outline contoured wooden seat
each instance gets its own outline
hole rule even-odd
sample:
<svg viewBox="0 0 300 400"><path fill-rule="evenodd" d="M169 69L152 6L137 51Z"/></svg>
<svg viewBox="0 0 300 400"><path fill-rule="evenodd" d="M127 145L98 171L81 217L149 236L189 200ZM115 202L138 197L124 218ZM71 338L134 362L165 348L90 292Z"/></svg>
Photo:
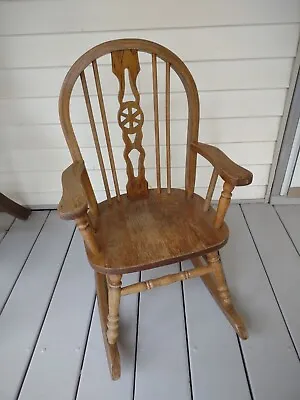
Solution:
<svg viewBox="0 0 300 400"><path fill-rule="evenodd" d="M218 250L227 243L229 232L224 220L234 187L251 184L252 173L237 165L216 147L198 142L199 118L199 100L196 85L187 67L174 53L160 45L149 41L137 39L123 39L103 43L89 50L74 63L67 75L61 89L59 107L61 125L74 163L65 170L62 176L63 195L58 208L62 219L74 219L83 237L89 261L95 272L98 304L104 340L112 379L120 377L120 363L117 342L119 326L119 307L121 296L146 290L194 277L200 276L240 338L247 339L247 331L241 318L234 309L226 282ZM171 169L171 133L170 114L171 104L170 83L171 69L178 75L185 89L188 108L185 189L172 188ZM98 204L74 131L70 115L70 100L75 83L80 78L92 134L107 199ZM124 163L128 179L125 193L121 194L118 179L118 171L107 118L97 60L107 54L111 55L112 70L119 84L118 102L119 106L116 116L124 144ZM140 104L140 96L137 86L137 80L140 70L139 53L151 53L153 88L153 136L155 151L156 187L149 188L145 163L147 156L143 143L144 114ZM122 287L122 274L166 265L191 258L195 269ZM113 184L113 189L109 184L103 149L100 145L98 133L99 129L95 116L95 103L92 103L85 73L91 67L93 74L96 95L102 122L102 136L105 140ZM194 193L198 154L213 164L213 171L205 199ZM164 101L165 143L161 147L160 114L157 60L165 62L165 80ZM216 211L210 206L218 175L225 181ZM135 169L131 158L133 151L138 152L138 161ZM165 153L166 168L161 168L162 149ZM166 173L166 188L162 184L162 173ZM128 73L130 88L126 87L125 73ZM204 257L205 265L201 260L200 256ZM127 90L131 91L129 100Z"/></svg>

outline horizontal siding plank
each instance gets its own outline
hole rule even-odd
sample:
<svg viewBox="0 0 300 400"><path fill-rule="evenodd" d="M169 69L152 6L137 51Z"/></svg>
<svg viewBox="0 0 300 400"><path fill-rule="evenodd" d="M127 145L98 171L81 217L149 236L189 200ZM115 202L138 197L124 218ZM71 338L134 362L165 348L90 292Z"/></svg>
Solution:
<svg viewBox="0 0 300 400"><path fill-rule="evenodd" d="M192 279L183 282L185 303L186 319L189 348L193 394L193 399L214 399L231 400L235 398L241 400L251 399L248 387L247 380L236 334L218 307L200 279ZM193 269L193 265L189 260L182 263L183 270ZM232 389L234 386L234 397Z"/></svg>
<svg viewBox="0 0 300 400"><path fill-rule="evenodd" d="M95 297L94 275L88 262L80 232L76 231L68 253L49 308L29 367L18 400L25 400L39 399L50 400L55 399L73 400L77 385L92 311ZM52 241L56 234L52 234Z"/></svg>
<svg viewBox="0 0 300 400"><path fill-rule="evenodd" d="M68 149L58 149L20 150L16 149L8 153L4 153L0 159L0 172L10 172L12 164L15 171L51 171L61 171L68 166L72 161ZM271 164L275 142L250 142L248 143L227 143L219 144L218 147L237 163L245 165L264 164ZM171 163L172 167L185 167L185 158L186 146L182 145L173 145L171 148ZM86 166L88 170L99 169L97 157L94 148L83 148L82 153ZM155 168L155 146L144 146L146 154L145 163L145 168ZM126 166L123 156L124 147L114 147L115 164L117 169L124 169ZM203 157L199 156L197 166L209 166L210 164ZM103 148L103 156L106 166L109 166L107 148ZM165 152L162 150L161 159L161 167L166 166L165 157ZM22 185L21 181L18 185Z"/></svg>
<svg viewBox="0 0 300 400"><path fill-rule="evenodd" d="M204 90L209 91L218 90L284 88L288 87L293 58L285 59L271 59L199 62L191 62L187 63L196 83L198 90ZM41 97L57 97L68 68L60 68L4 69L0 70L0 98ZM118 82L109 65L100 65L99 70L103 93L105 95L118 95ZM151 65L143 64L139 73L141 93L152 93L152 74ZM174 72L171 76L171 91L183 91L183 85ZM159 91L162 92L166 89L163 80L165 70L163 64L158 64ZM96 94L95 83L89 67L86 74L90 94ZM82 95L81 85L75 84L73 95Z"/></svg>
<svg viewBox="0 0 300 400"><path fill-rule="evenodd" d="M251 117L249 118L232 118L202 119L200 122L200 132L199 139L204 142L209 143L244 142L275 141L277 136L280 121L280 117ZM48 125L13 125L2 127L5 134L2 138L3 145L7 150L22 149L61 148L66 148L66 143L61 128L59 124L50 124ZM187 120L173 120L171 123L171 143L175 145L180 144L185 145L187 136ZM89 124L74 124L73 127L78 141L81 147L92 147L94 144ZM154 145L154 121L145 121L143 127L143 145ZM113 147L120 146L124 146L121 130L117 123L110 123L109 128ZM104 133L102 124L98 123L98 131L100 142L104 144ZM160 122L160 132L164 132L165 122ZM160 144L165 144L165 135L161 134Z"/></svg>
<svg viewBox="0 0 300 400"><path fill-rule="evenodd" d="M266 270L275 293L299 354L300 354L300 322L299 318L300 310L300 306L298 301L300 281L300 257L292 243L274 209L270 206L261 204L254 207L251 205L246 205L242 207L243 211Z"/></svg>
<svg viewBox="0 0 300 400"><path fill-rule="evenodd" d="M237 306L244 318L249 331L249 339L240 343L245 358L245 362L254 399L270 399L277 400L288 399L295 400L299 398L300 388L300 364L280 312L253 241L242 213L238 206L231 206L226 219L231 233L228 244L222 249L221 254L229 286ZM271 240L277 232L273 228L272 233L263 237L264 247L272 246L271 253L276 249L280 250L281 245ZM260 215L259 227L268 227L265 212ZM282 280L282 268L281 270L281 283L284 288L288 273ZM255 240L257 234L250 228ZM283 265L276 260L276 264L278 267ZM255 205L256 211L261 205ZM298 296L293 300L296 304Z"/></svg>
<svg viewBox="0 0 300 400"><path fill-rule="evenodd" d="M164 288L159 288L154 291L145 292L141 293L138 334L135 388L135 399L141 399L145 400L156 399L164 399L171 398L175 400L191 400L188 366L188 361L185 332L183 304L181 287L177 284L168 286ZM145 280L171 273L175 273L179 271L179 264L175 264L157 269L143 271L141 279Z"/></svg>
<svg viewBox="0 0 300 400"><path fill-rule="evenodd" d="M1 1L0 6L0 14L4 16L0 29L0 35L19 34L53 33L57 32L98 31L99 27L103 30L122 30L126 29L165 28L175 27L250 24L299 22L300 8L298 0L289 0L288 7L284 0L275 1L269 0L254 0L250 2L246 0L228 0L225 5L223 0L217 0L210 2L203 0L190 2L187 10L185 3L178 3L175 11L169 14L174 4L172 0L168 0L158 4L159 8L159 14L155 5L146 3L140 9L140 2L136 0L127 1L127 9L135 12L134 21L125 18L117 0L111 1L105 5L105 14L97 0L86 0L86 7L82 9L80 0L73 0L55 1L51 0L39 2L23 1Z"/></svg>
<svg viewBox="0 0 300 400"><path fill-rule="evenodd" d="M278 25L263 25L224 27L188 28L180 29L180 35L178 29L137 30L87 33L39 35L29 36L18 36L0 37L0 47L5 57L0 58L0 68L46 67L71 65L79 56L90 48L102 42L122 37L140 37L161 43L179 55L184 61L203 60L220 60L251 58L294 57L297 47L299 31L299 24L280 24ZM198 43L196 52L194 43ZM106 62L110 63L110 58L106 58Z"/></svg>
<svg viewBox="0 0 300 400"><path fill-rule="evenodd" d="M46 310L68 246L73 230L73 225L59 220L55 211L51 212L18 280L10 297L0 317L0 323L3 328L0 332L0 359L6 361L1 366L0 380L1 394L3 399L15 399L27 368Z"/></svg>
<svg viewBox="0 0 300 400"><path fill-rule="evenodd" d="M186 64L193 76L199 91L250 89L285 88L289 86L289 82L293 59L289 58L287 59L271 59L218 61L202 62L187 62ZM150 64L142 65L139 75L140 79L140 89L142 93L152 93L152 69ZM158 92L165 92L165 78L164 74L165 68L163 64L158 64ZM183 91L183 85L175 72L171 74L171 91L177 92ZM0 81L1 79L1 70L0 72Z"/></svg>
<svg viewBox="0 0 300 400"><path fill-rule="evenodd" d="M101 331L97 304L95 305L92 323L84 360L80 376L80 380L76 400L85 400L94 398L96 393L105 393L105 400L114 400L118 398L125 400L132 400L132 396L134 380L135 354L136 338L138 295L129 295L121 298L120 309L120 324L119 347L121 362L121 378L117 381L112 381L108 367L104 345ZM125 274L122 279L122 285L129 285L137 282L139 273Z"/></svg>
<svg viewBox="0 0 300 400"><path fill-rule="evenodd" d="M201 111L202 118L257 117L262 116L281 116L283 111L286 89L275 89L271 90L220 91L200 93ZM57 107L58 102L57 98L28 98L24 99L0 99L0 108L2 112L0 116L0 125L33 124L51 124L59 122ZM187 119L187 102L185 93L174 93L171 97L171 119ZM73 123L88 123L88 118L83 97L74 97L71 101L70 110L71 118ZM118 100L116 96L106 96L104 100L107 114L107 118L109 122L115 122L119 106ZM153 96L149 94L144 94L141 98L141 106L145 115L146 120L153 120ZM91 99L96 122L101 120L96 96L92 96ZM160 120L165 118L165 108L164 99L160 98Z"/></svg>
<svg viewBox="0 0 300 400"><path fill-rule="evenodd" d="M56 192L19 192L15 191L9 192L10 197L21 204L46 208L56 208L61 198L62 192L61 190ZM264 199L267 186L255 186L251 185L244 187L237 187L234 191L232 196L233 200L258 199ZM95 192L98 202L106 200L106 196L104 191L97 191ZM207 188L195 188L195 192L205 198ZM218 200L220 193L220 188L216 188L213 199Z"/></svg>
<svg viewBox="0 0 300 400"><path fill-rule="evenodd" d="M1 242L0 247L0 310L2 309L13 287L18 276L22 269L38 235L47 217L48 212L34 212L27 221L15 220L9 231Z"/></svg>
<svg viewBox="0 0 300 400"><path fill-rule="evenodd" d="M1 190L8 192L14 191L17 182L21 182L24 192L48 192L61 190L61 171L46 171L42 172L38 171L26 172L16 172L0 173L0 182ZM249 165L245 166L253 173L253 185L267 185L270 168L270 164L264 165ZM212 167L197 167L196 183L196 187L204 187L208 185L212 171ZM185 168L178 167L171 170L172 182L172 186L180 188L184 187L185 177ZM97 191L101 190L105 190L102 179L100 170L92 170L88 172L93 184L93 188ZM146 178L150 187L156 187L156 169L146 169ZM125 190L127 182L127 177L126 170L117 170L118 181L121 189ZM162 186L166 188L166 168L161 170ZM108 178L110 187L113 187L112 173L108 170ZM217 187L222 186L222 179L217 180Z"/></svg>

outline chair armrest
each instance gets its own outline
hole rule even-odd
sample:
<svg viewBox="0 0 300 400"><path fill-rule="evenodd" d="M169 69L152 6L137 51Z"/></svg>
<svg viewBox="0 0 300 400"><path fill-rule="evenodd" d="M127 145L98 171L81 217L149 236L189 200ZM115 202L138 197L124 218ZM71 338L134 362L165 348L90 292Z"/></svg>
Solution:
<svg viewBox="0 0 300 400"><path fill-rule="evenodd" d="M63 192L62 197L58 206L58 211L61 218L67 220L73 220L78 218L82 216L87 212L88 208L88 203L84 189L81 182L82 175L85 171L85 166L83 161L79 162L75 162L68 167L62 174L62 184Z"/></svg>
<svg viewBox="0 0 300 400"><path fill-rule="evenodd" d="M243 186L251 184L253 177L252 173L248 170L242 167L235 163L228 157L219 149L213 146L206 144L198 142L193 142L191 145L193 150L200 154L205 158L213 165L216 170L218 174L225 182L229 183L234 186Z"/></svg>

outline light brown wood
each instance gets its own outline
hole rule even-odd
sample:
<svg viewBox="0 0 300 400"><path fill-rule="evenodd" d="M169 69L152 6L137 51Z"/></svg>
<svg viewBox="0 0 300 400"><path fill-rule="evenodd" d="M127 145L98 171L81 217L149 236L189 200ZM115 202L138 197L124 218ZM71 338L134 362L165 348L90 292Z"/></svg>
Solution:
<svg viewBox="0 0 300 400"><path fill-rule="evenodd" d="M178 282L201 276L212 272L212 268L206 267L201 267L191 270L184 271L177 273L171 274L158 278L136 283L122 288L121 291L121 296L137 293L153 289L153 288L165 286Z"/></svg>
<svg viewBox="0 0 300 400"><path fill-rule="evenodd" d="M120 378L121 373L120 358L118 349L117 344L111 345L108 343L107 336L107 327L108 305L108 292L107 283L105 275L99 273L95 273L95 280L99 315L102 331L103 339L105 347L110 373L113 380L116 380Z"/></svg>
<svg viewBox="0 0 300 400"><path fill-rule="evenodd" d="M233 306L220 259L217 251L226 244L229 234L224 218L230 203L233 187L250 184L252 180L252 173L236 164L217 148L198 142L199 119L200 113L198 92L194 80L184 63L171 51L153 42L139 39L122 39L107 42L94 47L79 58L70 69L62 86L59 102L59 112L61 124L73 161L72 165L62 175L63 195L58 208L62 219L75 219L83 237L89 262L96 272L97 297L104 341L112 379L120 377L120 361L117 345L119 329L119 308L121 296L195 277L200 276L229 321L241 338L248 337L245 325ZM70 117L70 101L75 82L81 79L85 99L95 145L107 193L108 200L98 204L75 136ZM187 96L188 114L185 183L185 190L172 188L171 178L170 83L170 67L181 79ZM119 84L119 110L116 119L121 129L124 145L124 159L128 176L127 193L120 196L116 170L97 63L97 59L111 53L112 70ZM137 78L140 71L138 52L150 53L152 57L152 67L157 188L148 189L144 161L147 156L142 144L144 115L140 105L140 96L137 86ZM117 196L110 199L110 193L84 71L91 64L93 69L98 100L115 188ZM166 141L167 187L161 189L161 182L157 58L166 63ZM121 288L122 274L166 265L191 258L196 269L174 274ZM214 168L205 200L194 193L197 158L199 154L208 160ZM210 205L218 174L225 182L216 212ZM130 157L133 150L140 154L136 174ZM125 89L132 91L132 100L124 101ZM203 266L199 256L207 257L208 266ZM130 88L125 88L127 72Z"/></svg>
<svg viewBox="0 0 300 400"><path fill-rule="evenodd" d="M99 258L95 255L89 254L89 260L92 266L99 272L111 274L133 272L160 266L170 263L179 261L219 249L225 244L228 238L228 229L225 223L219 230L214 227L216 212L212 208L207 212L203 211L204 199L195 194L190 200L186 196L185 190L173 189L170 195L165 188L159 193L154 189L150 189L148 198L137 201L132 201L125 195L121 195L121 202L112 199L111 205L106 201L99 204L99 217L97 233L97 239L104 257ZM105 230L100 228L105 226Z"/></svg>
<svg viewBox="0 0 300 400"><path fill-rule="evenodd" d="M166 152L167 174L167 190L169 194L171 191L171 156L170 135L170 64L168 61L166 64Z"/></svg>
<svg viewBox="0 0 300 400"><path fill-rule="evenodd" d="M84 240L84 243L91 253L96 254L99 258L103 258L102 254L100 252L99 244L96 238L92 223L87 213L75 219L76 223L76 224Z"/></svg>
<svg viewBox="0 0 300 400"><path fill-rule="evenodd" d="M144 115L140 107L140 96L137 87L137 78L140 68L137 50L112 51L112 66L113 72L117 77L119 81L119 92L118 96L120 107L118 114L118 122L123 134L123 139L125 146L124 153L124 157L126 164L126 169L128 178L128 182L126 186L128 197L132 199L147 197L148 193L148 183L145 178L145 168L144 163L145 155L145 151L142 145L142 139L143 137L142 128L144 120ZM130 85L134 99L128 102L123 100L125 92L125 71L128 70ZM139 152L138 165L138 173L136 177L132 162L130 158L130 152L135 149ZM131 139L132 134L136 137Z"/></svg>
<svg viewBox="0 0 300 400"><path fill-rule="evenodd" d="M108 305L107 328L107 335L108 343L112 345L116 344L119 332L119 309L121 293L121 281L122 275L119 274L115 275L107 275L108 293Z"/></svg>
<svg viewBox="0 0 300 400"><path fill-rule="evenodd" d="M87 109L88 115L94 142L97 154L97 156L100 168L105 189L107 198L109 199L111 198L110 191L107 178L105 167L102 154L101 149L99 142L97 130L93 113L90 99L86 80L84 71L82 71L80 75L80 77L84 94L85 101Z"/></svg>
<svg viewBox="0 0 300 400"><path fill-rule="evenodd" d="M253 177L252 173L246 169L236 164L219 149L213 146L198 142L199 143L194 142L190 145L194 151L200 154L210 162L215 168L224 181L234 186L242 186L251 184Z"/></svg>
<svg viewBox="0 0 300 400"><path fill-rule="evenodd" d="M159 122L158 99L158 91L157 68L157 58L155 54L152 54L152 63L153 85L153 91L154 113L154 120L155 136L155 140L156 162L156 167L157 187L159 193L161 189L161 180L160 157L160 149L159 126Z"/></svg>
<svg viewBox="0 0 300 400"><path fill-rule="evenodd" d="M88 209L88 202L85 191L82 185L82 176L85 170L85 167L83 161L79 162L75 162L64 171L62 175L62 184L63 192L62 197L58 206L58 211L61 218L67 220L73 220L76 218L80 217L86 213Z"/></svg>
<svg viewBox="0 0 300 400"><path fill-rule="evenodd" d="M96 87L99 106L101 114L103 125L108 152L113 178L116 195L119 200L120 197L120 191L117 176L112 147L110 138L108 125L103 98L103 95L100 80L98 68L96 61L94 60L92 63L93 70Z"/></svg>
<svg viewBox="0 0 300 400"><path fill-rule="evenodd" d="M221 193L221 195L218 203L217 212L215 220L215 227L218 229L223 225L225 216L231 201L232 193L234 186L229 183L225 182L223 186L223 190Z"/></svg>
<svg viewBox="0 0 300 400"><path fill-rule="evenodd" d="M209 185L207 192L206 198L204 204L204 209L203 207L204 212L208 211L209 207L210 207L213 194L216 184L218 177L218 173L216 169L215 167L213 170Z"/></svg>
<svg viewBox="0 0 300 400"><path fill-rule="evenodd" d="M220 295L220 291L218 289L218 284L214 278L213 274L208 275L204 275L200 277L209 291L219 307L224 314L227 319L241 339L246 340L248 337L248 333L245 325L243 320L236 310L232 303L233 302L225 302L221 299ZM204 265L198 257L191 260L193 264L196 268ZM220 268L223 268L220 261ZM226 280L225 282L227 287Z"/></svg>

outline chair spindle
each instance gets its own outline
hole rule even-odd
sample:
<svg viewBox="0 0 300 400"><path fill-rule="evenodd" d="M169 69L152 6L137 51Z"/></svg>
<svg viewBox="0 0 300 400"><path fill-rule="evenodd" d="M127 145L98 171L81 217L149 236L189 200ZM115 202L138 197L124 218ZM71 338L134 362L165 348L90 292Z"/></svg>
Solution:
<svg viewBox="0 0 300 400"><path fill-rule="evenodd" d="M90 99L87 84L85 74L83 70L80 74L80 77L84 94L85 101L87 109L89 120L94 141L95 146L100 167L104 185L106 194L108 200L112 199L111 198L108 182L106 173L102 154L100 146L98 137L97 130L94 118Z"/></svg>
<svg viewBox="0 0 300 400"><path fill-rule="evenodd" d="M161 190L161 182L160 159L160 152L159 129L159 122L158 99L158 91L157 68L157 58L155 54L152 54L152 64L153 86L153 90L154 112L154 119L155 135L155 139L156 161L156 167L157 189L159 193Z"/></svg>
<svg viewBox="0 0 300 400"><path fill-rule="evenodd" d="M97 64L95 59L92 63L93 70L96 87L99 106L101 114L103 125L105 136L108 152L113 178L115 190L116 191L117 199L120 200L120 191L117 176L113 153L112 148L109 132L108 124L106 115L102 89L100 81L99 73Z"/></svg>
<svg viewBox="0 0 300 400"><path fill-rule="evenodd" d="M216 184L218 176L218 174L216 168L214 168L211 177L209 185L207 192L206 198L204 204L203 211L206 212L207 212L210 206L213 194Z"/></svg>
<svg viewBox="0 0 300 400"><path fill-rule="evenodd" d="M166 61L166 153L167 175L167 192L171 194L171 160L170 139L170 63Z"/></svg>

